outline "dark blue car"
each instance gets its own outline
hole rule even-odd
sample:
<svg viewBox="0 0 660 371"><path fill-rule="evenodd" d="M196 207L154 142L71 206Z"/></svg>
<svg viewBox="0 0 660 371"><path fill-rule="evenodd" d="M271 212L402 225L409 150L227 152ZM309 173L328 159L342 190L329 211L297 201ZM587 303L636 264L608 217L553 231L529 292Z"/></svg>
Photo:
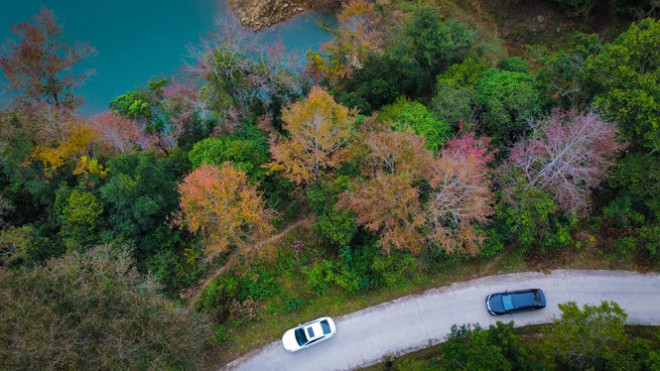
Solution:
<svg viewBox="0 0 660 371"><path fill-rule="evenodd" d="M546 307L546 300L543 291L539 289L528 289L524 290L515 291L491 294L486 299L487 309L491 315L500 315L522 311L540 309Z"/></svg>

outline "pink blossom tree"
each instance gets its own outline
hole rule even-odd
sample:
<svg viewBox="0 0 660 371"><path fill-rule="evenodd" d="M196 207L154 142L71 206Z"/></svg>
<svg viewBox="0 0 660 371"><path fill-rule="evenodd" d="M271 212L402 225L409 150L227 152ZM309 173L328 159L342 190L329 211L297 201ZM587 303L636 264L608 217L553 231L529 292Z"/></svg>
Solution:
<svg viewBox="0 0 660 371"><path fill-rule="evenodd" d="M445 155L471 157L478 164L485 167L488 162L492 161L498 150L489 148L490 144L490 139L487 137L476 137L474 133L470 132L465 132L459 137L449 140L442 152Z"/></svg>
<svg viewBox="0 0 660 371"><path fill-rule="evenodd" d="M92 117L89 122L96 135L96 142L110 151L117 153L125 153L137 150L147 150L152 148L158 139L153 135L145 134L140 125L116 113L108 111Z"/></svg>
<svg viewBox="0 0 660 371"><path fill-rule="evenodd" d="M531 139L519 143L511 150L509 160L502 165L499 172L510 171L510 167L516 168L527 184L527 189L534 187L542 189L550 194L561 209L568 211L587 212L590 189L596 187L605 177L609 168L613 165L613 157L626 146L617 141L617 129L615 125L601 120L595 113L579 114L574 111L564 113L556 111L538 124Z"/></svg>

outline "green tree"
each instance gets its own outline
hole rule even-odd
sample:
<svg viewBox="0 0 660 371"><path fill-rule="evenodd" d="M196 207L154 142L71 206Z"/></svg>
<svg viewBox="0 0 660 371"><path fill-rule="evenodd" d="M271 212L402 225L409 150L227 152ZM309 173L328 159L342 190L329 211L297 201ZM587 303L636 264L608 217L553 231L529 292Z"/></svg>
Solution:
<svg viewBox="0 0 660 371"><path fill-rule="evenodd" d="M107 183L100 190L101 197L108 205L108 220L114 232L124 237L135 238L153 231L157 225L164 222L166 217L175 209L178 202L178 196L176 189L175 176L164 161L160 161L152 154L130 153L112 157L108 162L107 167L109 171Z"/></svg>
<svg viewBox="0 0 660 371"><path fill-rule="evenodd" d="M336 206L340 194L347 189L349 178L345 176L341 176L332 181L318 182L311 186L307 191L307 195L311 208L318 216L318 220L316 224L321 236L328 242L335 245L344 246L348 245L357 233L357 226L355 222L355 214Z"/></svg>
<svg viewBox="0 0 660 371"><path fill-rule="evenodd" d="M603 210L603 217L613 221L617 227L627 227L620 229L627 233L615 243L622 252L632 252L636 250L644 251L649 257L657 261L660 255L660 158L655 154L632 154L618 161L612 176L609 180L609 185L617 190L617 197L608 204Z"/></svg>
<svg viewBox="0 0 660 371"><path fill-rule="evenodd" d="M562 313L561 319L556 319L545 344L548 353L560 367L571 369L607 369L609 364L613 361L617 354L624 346L627 340L627 336L624 331L627 315L616 302L603 302L599 306L585 305L581 310L574 301L558 305Z"/></svg>
<svg viewBox="0 0 660 371"><path fill-rule="evenodd" d="M418 97L423 95L422 87L426 85L420 83L424 80L425 73L414 59L408 56L398 54L399 49L391 49L386 51L382 55L376 54L370 54L366 59L362 67L354 72L349 80L347 78L339 94L339 100L349 107L357 107L364 114L368 114L385 105L393 103L401 96Z"/></svg>
<svg viewBox="0 0 660 371"><path fill-rule="evenodd" d="M509 58L502 60L498 62L497 67L498 68L504 71L517 72L528 74L530 73L530 67L528 63L516 57L512 57L514 58Z"/></svg>
<svg viewBox="0 0 660 371"><path fill-rule="evenodd" d="M426 148L437 152L444 144L451 131L450 126L445 122L437 119L425 106L418 102L414 102L404 98L399 98L396 103L382 108L378 116L379 120L390 125L394 130L401 131L411 130L417 134L425 137Z"/></svg>
<svg viewBox="0 0 660 371"><path fill-rule="evenodd" d="M412 98L430 98L433 94L435 77L450 66L463 60L472 47L475 35L465 24L452 20L443 22L437 9L425 7L414 12L411 18L403 27L400 33L393 34L389 41L390 46L383 53L370 53L361 65L340 87L340 101L351 107L358 107L364 113L369 113L385 105L393 103L401 96Z"/></svg>
<svg viewBox="0 0 660 371"><path fill-rule="evenodd" d="M63 239L67 249L81 248L85 247L94 242L97 238L98 229L103 223L102 219L100 218L104 211L103 204L93 193L75 189L70 192L66 198L65 205L60 213L59 218L61 225L60 235Z"/></svg>
<svg viewBox="0 0 660 371"><path fill-rule="evenodd" d="M458 326L453 324L448 340L442 347L445 365L448 370L511 370L512 366L503 353L501 348L491 342L488 331L485 331L477 324L473 326L467 325Z"/></svg>
<svg viewBox="0 0 660 371"><path fill-rule="evenodd" d="M604 46L601 53L588 59L584 67L588 82L593 86L597 94L594 105L604 111L606 116L617 122L626 140L630 142L639 150L651 151L660 149L660 76L658 68L660 64L660 21L646 19L632 25L613 42Z"/></svg>
<svg viewBox="0 0 660 371"><path fill-rule="evenodd" d="M476 96L476 87L481 73L488 69L488 62L472 58L466 58L463 62L450 66L448 70L438 75L436 83L436 91L432 103L432 109L438 118L458 127L460 121L471 122L474 120L474 108Z"/></svg>
<svg viewBox="0 0 660 371"><path fill-rule="evenodd" d="M602 46L598 35L589 35L578 32L571 41L568 50L560 50L541 59L541 66L536 75L536 86L544 103L548 106L560 106L565 109L577 108L581 109L586 107L590 104L594 94L593 89L586 81L584 66L589 57L600 53Z"/></svg>
<svg viewBox="0 0 660 371"><path fill-rule="evenodd" d="M479 120L489 137L502 149L519 139L530 130L530 122L539 116L541 112L540 102L537 91L535 90L533 78L528 73L514 72L496 69L490 69L482 74L476 88L476 100L483 110Z"/></svg>
<svg viewBox="0 0 660 371"><path fill-rule="evenodd" d="M575 216L559 211L557 205L549 194L535 187L520 187L513 190L499 201L496 207L497 222L495 223L499 232L508 241L517 243L523 251L535 249L544 250L560 248L569 245L572 241L571 232L576 226L578 220Z"/></svg>
<svg viewBox="0 0 660 371"><path fill-rule="evenodd" d="M436 8L428 7L423 7L413 13L412 18L403 28L403 47L407 55L411 55L425 73L424 90L429 93L432 89L432 84L437 74L447 69L451 64L459 62L465 58L474 41L475 33L467 28L465 24L451 19L443 22L440 13Z"/></svg>
<svg viewBox="0 0 660 371"><path fill-rule="evenodd" d="M595 102L598 108L604 111L605 116L613 120L618 123L626 140L633 144L634 147L650 151L660 151L660 93L638 89L614 89L605 96L597 98ZM660 85L656 85L653 90L660 90Z"/></svg>
<svg viewBox="0 0 660 371"><path fill-rule="evenodd" d="M627 197L632 201L634 209L639 211L648 218L660 220L660 156L652 154L642 154L640 155L630 155L620 160L616 165L612 176L609 181L609 185L620 190L620 197Z"/></svg>
<svg viewBox="0 0 660 371"><path fill-rule="evenodd" d="M260 166L267 162L268 158L268 149L266 137L262 135L261 138L249 139L241 139L235 136L225 136L218 138L208 138L198 142L194 145L188 156L194 168L198 168L207 164L219 165L226 161L231 161L237 169L246 172L251 181L263 179L268 172Z"/></svg>

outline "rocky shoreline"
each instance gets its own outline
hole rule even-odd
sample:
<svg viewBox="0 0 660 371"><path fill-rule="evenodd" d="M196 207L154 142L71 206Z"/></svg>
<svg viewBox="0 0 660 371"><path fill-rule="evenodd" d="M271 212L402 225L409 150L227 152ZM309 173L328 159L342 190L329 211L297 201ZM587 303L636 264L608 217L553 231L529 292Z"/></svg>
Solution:
<svg viewBox="0 0 660 371"><path fill-rule="evenodd" d="M302 12L312 9L330 9L338 7L341 3L341 0L229 0L230 6L243 26L257 31L286 20Z"/></svg>

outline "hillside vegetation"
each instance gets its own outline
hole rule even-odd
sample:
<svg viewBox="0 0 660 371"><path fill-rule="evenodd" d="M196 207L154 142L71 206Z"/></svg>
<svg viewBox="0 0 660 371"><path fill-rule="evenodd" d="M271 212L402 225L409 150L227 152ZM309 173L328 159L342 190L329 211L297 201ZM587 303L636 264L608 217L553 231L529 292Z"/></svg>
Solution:
<svg viewBox="0 0 660 371"><path fill-rule="evenodd" d="M108 110L88 118L81 117L75 88L85 79L74 67L94 53L90 46L68 43L48 9L14 28L15 36L0 53L0 66L15 100L0 116L0 296L22 304L2 311L0 360L19 369L39 353L39 364L68 368L102 368L120 363L128 368L202 368L202 352L211 349L213 365L275 338L297 320L328 313L334 315L472 275L529 268L548 269L561 265L658 270L660 253L660 22L655 19L657 4L644 1L508 1L424 2L353 0L342 5L334 38L318 51L309 51L303 63L279 46L255 47L248 33L218 33L193 52L195 59L174 76L153 80L110 101ZM303 226L283 236L274 234L297 221ZM43 336L54 329L61 338ZM47 329L44 319L56 321Z"/></svg>

